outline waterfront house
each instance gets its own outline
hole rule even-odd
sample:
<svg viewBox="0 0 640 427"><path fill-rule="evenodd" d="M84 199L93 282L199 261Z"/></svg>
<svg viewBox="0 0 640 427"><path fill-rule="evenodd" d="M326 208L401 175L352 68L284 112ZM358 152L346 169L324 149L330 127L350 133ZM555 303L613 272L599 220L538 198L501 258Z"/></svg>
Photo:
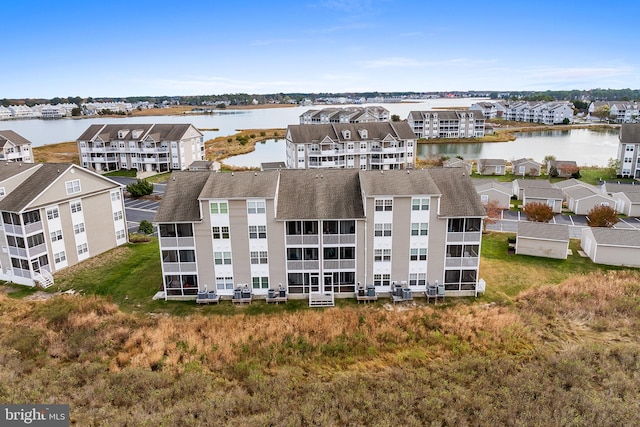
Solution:
<svg viewBox="0 0 640 427"><path fill-rule="evenodd" d="M632 217L640 217L640 185L636 184L621 184L606 182L602 186L603 193L610 195L615 201L615 208L617 212Z"/></svg>
<svg viewBox="0 0 640 427"><path fill-rule="evenodd" d="M518 225L515 248L516 254L559 259L566 259L568 254L568 248L570 239L568 225L562 225L537 222L519 221Z"/></svg>
<svg viewBox="0 0 640 427"><path fill-rule="evenodd" d="M526 205L530 203L542 203L551 207L554 213L559 213L562 211L563 195L561 190L553 188L527 187L523 189L522 198L522 208L526 210Z"/></svg>
<svg viewBox="0 0 640 427"><path fill-rule="evenodd" d="M477 162L477 173L481 175L506 175L506 161L503 159L479 159Z"/></svg>
<svg viewBox="0 0 640 427"><path fill-rule="evenodd" d="M0 279L28 286L40 285L47 286L53 282L53 273L127 242L127 229L121 185L109 179L76 165L51 163L0 163L0 214L2 221L0 240L4 249L0 254Z"/></svg>
<svg viewBox="0 0 640 427"><path fill-rule="evenodd" d="M640 230L632 229L618 229L602 227L586 227L582 229L581 242L581 246L584 251L594 263L609 265L625 266L630 267L640 267Z"/></svg>
<svg viewBox="0 0 640 427"><path fill-rule="evenodd" d="M552 188L551 182L546 179L517 179L512 181L512 195L516 197L518 201L523 199L524 190L528 188L537 188L548 189Z"/></svg>
<svg viewBox="0 0 640 427"><path fill-rule="evenodd" d="M640 178L640 123L626 123L621 125L620 131L617 157L620 163L620 167L618 174L624 177L629 177Z"/></svg>
<svg viewBox="0 0 640 427"><path fill-rule="evenodd" d="M493 119L498 117L498 108L499 104L491 102L481 101L482 102L472 103L468 110L480 111L486 119Z"/></svg>
<svg viewBox="0 0 640 427"><path fill-rule="evenodd" d="M408 116L407 122L418 138L423 138L427 139L436 138L462 138L483 137L485 133L485 118L481 111L461 110L434 110L430 111L411 111Z"/></svg>
<svg viewBox="0 0 640 427"><path fill-rule="evenodd" d="M486 206L491 201L495 201L500 209L509 209L512 194L511 193L511 183L502 183L493 181L487 182L486 179L478 179L474 181L474 183L477 192L481 199L482 204Z"/></svg>
<svg viewBox="0 0 640 427"><path fill-rule="evenodd" d="M184 170L195 161L204 160L204 147L203 134L191 124L141 124L124 123L120 124L93 124L77 139L81 165L99 171L114 171L124 169L135 169L141 172L153 172L160 173L172 170Z"/></svg>
<svg viewBox="0 0 640 427"><path fill-rule="evenodd" d="M326 108L319 110L312 109L305 112L299 117L301 125L306 124L319 124L342 123L358 123L385 122L390 120L390 115L388 110L380 106L371 106L367 107L355 107L333 108Z"/></svg>
<svg viewBox="0 0 640 427"><path fill-rule="evenodd" d="M540 176L542 164L535 161L531 159L522 158L512 161L512 165L511 172L514 175L523 176Z"/></svg>
<svg viewBox="0 0 640 427"><path fill-rule="evenodd" d="M445 284L447 296L475 295L479 281L478 272L484 209L468 175L457 168L435 168L422 170L386 170L382 171L339 169L219 173L209 172L174 172L154 220L158 228L165 299L195 299L198 291L215 289L223 298L230 299L236 288L249 286L255 298L265 298L269 289L283 286L291 298L311 297L318 294L342 297L354 297L358 286L373 285L377 293L390 294L395 282L412 291L423 293L429 283Z"/></svg>
<svg viewBox="0 0 640 427"><path fill-rule="evenodd" d="M443 162L442 166L445 167L452 167L463 168L464 171L469 175L471 175L472 169L472 165L469 161L458 158L452 158L444 161Z"/></svg>
<svg viewBox="0 0 640 427"><path fill-rule="evenodd" d="M600 206L609 206L613 209L615 209L616 205L615 199L592 188L580 185L575 185L561 190L568 209L578 215L585 215L595 207Z"/></svg>
<svg viewBox="0 0 640 427"><path fill-rule="evenodd" d="M414 167L416 154L416 136L406 122L376 122L372 123L348 123L289 125L286 132L286 164L288 169L306 169L351 168L369 170L409 169Z"/></svg>
<svg viewBox="0 0 640 427"><path fill-rule="evenodd" d="M575 161L555 160L549 160L547 163L547 174L551 177L569 178L574 176L575 174L579 174L579 168Z"/></svg>
<svg viewBox="0 0 640 427"><path fill-rule="evenodd" d="M12 130L0 130L0 161L7 162L14 162L33 163L32 143L28 140Z"/></svg>

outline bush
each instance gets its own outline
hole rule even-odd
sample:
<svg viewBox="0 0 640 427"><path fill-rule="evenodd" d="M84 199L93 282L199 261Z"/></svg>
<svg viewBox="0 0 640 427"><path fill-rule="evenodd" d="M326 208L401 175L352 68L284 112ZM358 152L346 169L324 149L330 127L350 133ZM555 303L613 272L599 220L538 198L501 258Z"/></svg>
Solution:
<svg viewBox="0 0 640 427"><path fill-rule="evenodd" d="M130 193L131 197L136 198L143 197L141 196L149 195L153 193L153 184L143 179L137 179L137 181L126 186L126 190Z"/></svg>
<svg viewBox="0 0 640 427"><path fill-rule="evenodd" d="M615 210L609 206L596 206L587 213L587 224L591 227L611 227L619 221L617 214Z"/></svg>
<svg viewBox="0 0 640 427"><path fill-rule="evenodd" d="M528 221L543 222L549 222L553 218L554 214L551 207L544 203L536 202L526 203L524 210L526 216Z"/></svg>
<svg viewBox="0 0 640 427"><path fill-rule="evenodd" d="M145 219L143 219L140 223L139 227L138 232L149 235L149 234L153 234L154 230L153 226L151 222Z"/></svg>

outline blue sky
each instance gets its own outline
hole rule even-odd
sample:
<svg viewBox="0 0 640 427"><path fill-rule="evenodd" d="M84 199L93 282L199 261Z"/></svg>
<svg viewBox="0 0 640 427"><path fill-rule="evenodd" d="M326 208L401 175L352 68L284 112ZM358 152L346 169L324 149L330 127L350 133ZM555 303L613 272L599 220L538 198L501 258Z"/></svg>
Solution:
<svg viewBox="0 0 640 427"><path fill-rule="evenodd" d="M0 74L0 98L104 97L251 93L486 90L560 90L602 88L640 88L640 50L637 21L640 11L640 1L590 2L566 0L548 1L387 0L209 1L43 1L4 1L1 10L3 24L2 67Z"/></svg>

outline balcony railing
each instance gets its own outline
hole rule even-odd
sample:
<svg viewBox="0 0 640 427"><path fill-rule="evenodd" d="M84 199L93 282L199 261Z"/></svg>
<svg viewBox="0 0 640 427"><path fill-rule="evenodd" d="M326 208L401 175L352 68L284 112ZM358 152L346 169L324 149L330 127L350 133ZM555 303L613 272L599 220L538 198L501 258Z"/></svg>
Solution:
<svg viewBox="0 0 640 427"><path fill-rule="evenodd" d="M481 238L481 232L447 232L447 241L452 242L479 242Z"/></svg>
<svg viewBox="0 0 640 427"><path fill-rule="evenodd" d="M287 261L287 270L319 270L319 260L305 260L303 261Z"/></svg>
<svg viewBox="0 0 640 427"><path fill-rule="evenodd" d="M13 255L22 257L27 258L27 250L24 248L20 248L12 246L8 246L8 250L10 255Z"/></svg>
<svg viewBox="0 0 640 427"><path fill-rule="evenodd" d="M446 267L477 267L479 262L479 257L446 257Z"/></svg>

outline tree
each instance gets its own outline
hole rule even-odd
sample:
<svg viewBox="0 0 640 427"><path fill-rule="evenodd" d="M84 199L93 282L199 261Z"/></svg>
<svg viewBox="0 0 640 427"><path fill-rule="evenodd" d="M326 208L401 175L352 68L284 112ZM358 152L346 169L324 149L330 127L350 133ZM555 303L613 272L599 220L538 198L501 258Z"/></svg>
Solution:
<svg viewBox="0 0 640 427"><path fill-rule="evenodd" d="M532 202L525 205L524 210L527 220L537 222L549 222L553 218L554 214L551 207L545 203L537 202Z"/></svg>
<svg viewBox="0 0 640 427"><path fill-rule="evenodd" d="M71 115L75 117L76 116L81 116L82 114L82 108L80 107L73 107L71 111Z"/></svg>
<svg viewBox="0 0 640 427"><path fill-rule="evenodd" d="M391 117L391 121L394 122L399 122L400 120L400 116L396 114L392 114Z"/></svg>
<svg viewBox="0 0 640 427"><path fill-rule="evenodd" d="M619 219L615 210L609 206L601 205L593 207L587 214L587 224L591 227L611 227L617 223Z"/></svg>
<svg viewBox="0 0 640 427"><path fill-rule="evenodd" d="M600 121L602 121L610 116L610 107L607 105L603 105L599 107L595 110L595 111L590 114L600 119Z"/></svg>
<svg viewBox="0 0 640 427"><path fill-rule="evenodd" d="M606 170L609 176L609 178L615 178L618 174L619 173L621 164L619 159L613 158L609 158L608 161Z"/></svg>
<svg viewBox="0 0 640 427"><path fill-rule="evenodd" d="M500 205L498 200L492 199L487 202L484 207L487 215L483 222L483 231L486 231L487 224L495 224L501 217L503 208Z"/></svg>
<svg viewBox="0 0 640 427"><path fill-rule="evenodd" d="M141 233L149 235L149 234L153 234L154 229L152 224L149 220L144 219L140 222L138 231Z"/></svg>
<svg viewBox="0 0 640 427"><path fill-rule="evenodd" d="M126 186L126 190L130 193L131 197L136 198L143 197L141 196L149 195L153 193L153 184L148 182L144 179L137 179L137 181Z"/></svg>

